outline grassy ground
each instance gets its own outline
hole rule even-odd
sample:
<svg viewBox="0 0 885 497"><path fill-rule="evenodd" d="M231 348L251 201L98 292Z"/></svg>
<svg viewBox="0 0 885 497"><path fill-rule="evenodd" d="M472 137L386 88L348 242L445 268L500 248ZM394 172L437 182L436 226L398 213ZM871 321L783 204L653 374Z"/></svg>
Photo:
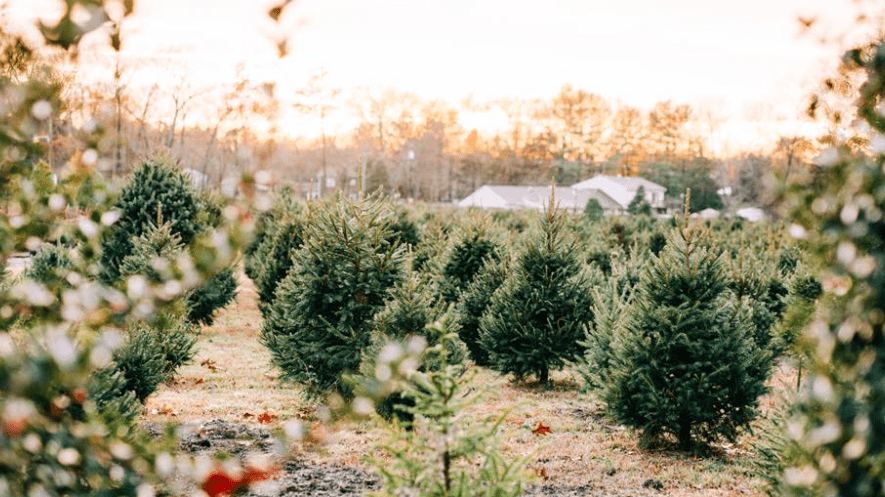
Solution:
<svg viewBox="0 0 885 497"><path fill-rule="evenodd" d="M591 395L581 392L579 378L571 371L553 374L554 388L547 389L531 384L517 385L490 371L482 370L474 378L474 388L488 388L474 414L484 416L510 411L503 426L502 451L509 454L533 454L529 469L542 484L571 486L587 485L603 494L663 485L662 494L677 496L764 495L763 482L753 475L753 436L747 434L735 444L723 444L715 448L716 455L704 457L680 454L670 449L644 449L639 447L636 434L607 420ZM214 325L203 329L198 344L199 352L194 362L182 368L174 382L163 386L146 403L144 421L181 423L219 419L274 428L291 419L300 419L310 430L309 442L293 449L299 457L315 462L364 466L363 459L386 434L383 421L345 421L328 428L316 419L317 405L303 400L296 385L282 384L270 362L270 354L258 341L262 317L256 306L256 294L249 280L241 276L238 300L221 313ZM791 373L785 367L775 375L775 383L789 384ZM532 433L540 421L552 432L543 436ZM763 409L770 408L774 400L767 398L763 400Z"/></svg>

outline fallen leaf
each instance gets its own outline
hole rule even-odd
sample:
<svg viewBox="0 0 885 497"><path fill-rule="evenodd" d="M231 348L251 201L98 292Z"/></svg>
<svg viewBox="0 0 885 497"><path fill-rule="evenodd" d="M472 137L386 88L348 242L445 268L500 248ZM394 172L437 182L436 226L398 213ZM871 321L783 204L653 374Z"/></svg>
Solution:
<svg viewBox="0 0 885 497"><path fill-rule="evenodd" d="M257 417L257 419L260 423L264 423L265 424L270 423L276 419L276 416L271 414L267 412L264 412Z"/></svg>
<svg viewBox="0 0 885 497"><path fill-rule="evenodd" d="M202 361L201 361L200 365L204 366L210 370L210 371L215 372L221 369L212 359L207 358Z"/></svg>
<svg viewBox="0 0 885 497"><path fill-rule="evenodd" d="M546 469L546 468L541 467L543 468L533 468L533 472L539 477L545 479L549 478L548 477L548 473Z"/></svg>
<svg viewBox="0 0 885 497"><path fill-rule="evenodd" d="M204 378L200 377L193 382L198 385L204 383Z"/></svg>
<svg viewBox="0 0 885 497"><path fill-rule="evenodd" d="M251 418L255 416L251 413L247 412L243 414L243 418Z"/></svg>
<svg viewBox="0 0 885 497"><path fill-rule="evenodd" d="M537 426L537 427L532 430L532 434L533 433L537 435L546 435L552 433L551 427L547 426L544 425L540 420Z"/></svg>

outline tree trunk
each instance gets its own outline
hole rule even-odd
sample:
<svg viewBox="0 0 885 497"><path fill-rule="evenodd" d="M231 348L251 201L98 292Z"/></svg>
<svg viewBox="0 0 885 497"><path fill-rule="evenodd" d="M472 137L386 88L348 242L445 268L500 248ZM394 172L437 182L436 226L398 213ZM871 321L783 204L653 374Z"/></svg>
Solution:
<svg viewBox="0 0 885 497"><path fill-rule="evenodd" d="M538 371L538 376L539 382L545 385L549 384L549 368L545 367Z"/></svg>
<svg viewBox="0 0 885 497"><path fill-rule="evenodd" d="M692 448L691 428L691 423L688 419L682 418L680 421L679 431L678 436L680 449L686 451Z"/></svg>

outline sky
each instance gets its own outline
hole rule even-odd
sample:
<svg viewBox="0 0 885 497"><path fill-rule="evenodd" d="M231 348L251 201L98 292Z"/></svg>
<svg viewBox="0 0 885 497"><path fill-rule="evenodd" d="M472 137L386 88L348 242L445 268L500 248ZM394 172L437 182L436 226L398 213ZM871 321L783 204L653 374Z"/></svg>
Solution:
<svg viewBox="0 0 885 497"><path fill-rule="evenodd" d="M844 29L853 12L850 0L297 0L288 10L280 26L271 23L265 14L271 2L256 0L136 0L136 13L124 22L124 59L160 78L186 79L195 87L233 82L239 65L255 80L275 80L280 94L295 92L319 67L327 71L327 85L344 89L393 87L429 99L444 99L456 105L469 96L481 102L504 96L551 99L565 83L601 95L612 102L649 108L656 102L667 100L715 110L721 116L724 142L752 141L751 134L794 133L808 126L797 120L807 96L837 59L842 48L836 43L820 43L820 34ZM7 0L9 18L22 25L30 26L39 15L50 16L57 0ZM110 78L112 71L104 59L83 57L86 77ZM285 59L277 59L274 37L287 36L290 52ZM819 19L812 33L801 34L798 16Z"/></svg>

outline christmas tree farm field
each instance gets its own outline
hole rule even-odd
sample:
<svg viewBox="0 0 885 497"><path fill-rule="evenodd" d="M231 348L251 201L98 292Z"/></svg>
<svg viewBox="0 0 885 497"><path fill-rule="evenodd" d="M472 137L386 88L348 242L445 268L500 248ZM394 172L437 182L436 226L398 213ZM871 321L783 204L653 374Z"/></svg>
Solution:
<svg viewBox="0 0 885 497"><path fill-rule="evenodd" d="M323 403L304 400L300 386L280 382L269 351L258 342L262 320L253 283L240 273L237 300L218 315L214 324L200 329L195 360L179 369L176 377L147 399L141 424L157 428L170 424L183 426L182 448L201 453L270 450L271 433L300 424L304 437L289 449L281 473L256 495L359 495L377 488L377 479L365 457L378 454L376 448L390 431L383 419L325 421ZM636 434L606 417L599 401L591 394L582 392L580 375L568 369L551 372L551 383L546 388L532 381L517 384L490 370L470 366L475 372L466 392L481 392L480 401L462 415L466 421L505 414L499 432L501 454L507 457L528 457L527 470L534 480L524 495L571 496L584 495L615 496L638 495L710 496L765 495L765 482L756 475L757 452L753 449L767 423L764 415L775 407L777 393L761 398L762 417L755 422L753 434L743 434L736 443L715 445L705 454L682 453L674 447L640 447ZM774 392L795 387L795 370L781 365L771 382Z"/></svg>

